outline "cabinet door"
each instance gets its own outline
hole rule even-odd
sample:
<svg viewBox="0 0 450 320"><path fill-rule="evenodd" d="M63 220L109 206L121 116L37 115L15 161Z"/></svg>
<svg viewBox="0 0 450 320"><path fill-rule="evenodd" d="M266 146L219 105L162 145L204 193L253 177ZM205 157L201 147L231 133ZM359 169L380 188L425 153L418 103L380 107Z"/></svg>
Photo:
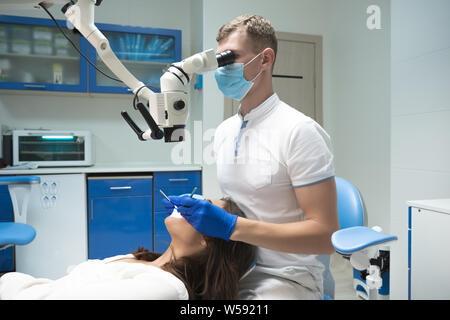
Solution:
<svg viewBox="0 0 450 320"><path fill-rule="evenodd" d="M81 59L79 54L58 30L52 20L46 19L0 15L0 89L42 90L61 91L87 91L87 67L85 59ZM76 46L83 52L87 54L87 43L85 39L67 29L62 28ZM58 20L60 27L66 26L66 21Z"/></svg>
<svg viewBox="0 0 450 320"><path fill-rule="evenodd" d="M0 185L0 222L8 222L13 221L13 212L12 205L8 189L8 186L4 185ZM13 246L8 248L0 251L0 273L5 272L14 271L14 250Z"/></svg>
<svg viewBox="0 0 450 320"><path fill-rule="evenodd" d="M168 247L171 241L171 239L170 235L165 226L164 220L168 215L169 214L165 211L155 211L154 216L154 221L155 225L154 232L154 251L156 252L163 253Z"/></svg>
<svg viewBox="0 0 450 320"><path fill-rule="evenodd" d="M67 272L67 268L72 265L78 264L87 259L87 223L86 214L87 210L86 179L84 174L71 174L38 175L41 181L40 185L32 185L27 210L27 223L35 229L36 233L34 240L27 245L15 247L15 255L16 271L43 278L54 279L64 276Z"/></svg>
<svg viewBox="0 0 450 320"><path fill-rule="evenodd" d="M321 54L319 45L321 40L312 36L306 36L280 33L278 39L278 52L273 74L273 86L274 90L284 102L320 123L321 119L320 101L316 101L317 96L320 84L320 70L317 59L321 59Z"/></svg>
<svg viewBox="0 0 450 320"><path fill-rule="evenodd" d="M160 85L160 78L166 68L167 70L170 64L181 60L181 30L175 30L135 27L114 25L110 24L97 24L97 26L109 41L112 50L130 72L139 80L146 84L159 89ZM127 88L123 83L113 80L97 72L95 68L89 65L89 89L91 92L114 93L131 93L131 89ZM89 44L89 56L91 61L95 62L97 67L108 74L113 76L104 63L98 56L94 47Z"/></svg>
<svg viewBox="0 0 450 320"><path fill-rule="evenodd" d="M153 247L152 196L130 196L126 197L116 197L94 198L89 198L89 259L101 259L120 254L126 254L136 250L139 246L143 246L151 251Z"/></svg>
<svg viewBox="0 0 450 320"><path fill-rule="evenodd" d="M426 299L450 299L450 257L448 245L450 242L450 215L445 213L416 208L412 208L411 239L410 243L411 249L411 299L415 300Z"/></svg>

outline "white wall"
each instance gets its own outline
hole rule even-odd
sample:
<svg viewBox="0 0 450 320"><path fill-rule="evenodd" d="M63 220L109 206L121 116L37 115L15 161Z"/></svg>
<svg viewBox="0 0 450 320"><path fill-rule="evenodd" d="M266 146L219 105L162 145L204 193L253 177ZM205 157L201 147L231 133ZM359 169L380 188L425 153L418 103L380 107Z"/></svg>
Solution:
<svg viewBox="0 0 450 320"><path fill-rule="evenodd" d="M141 119L141 115L132 109L132 95L96 94L98 95L80 94L29 93L19 92L7 93L3 90L0 94L0 124L15 128L38 128L91 130L95 136L96 144L96 158L98 163L111 162L115 163L136 162L150 162L155 163L171 161L171 152L174 145L158 141L140 142L119 114L121 110L127 110L136 121ZM191 8L193 3L199 3L197 0L188 1L168 0L132 0L128 1L114 0L103 1L101 6L96 8L96 22L117 24L124 25L178 29L182 30L182 57L189 56L193 53L191 47L195 44L197 51L202 37L197 31L201 21L192 19ZM201 120L201 93L196 92L191 96L193 100L190 127L193 120ZM29 16L47 18L46 13L41 10L23 11L12 11L2 10L2 14ZM49 10L59 19L65 19L56 5ZM140 120L141 128L145 126L144 122ZM196 10L202 10L197 4ZM196 27L195 33L190 32Z"/></svg>
<svg viewBox="0 0 450 320"><path fill-rule="evenodd" d="M336 174L350 181L359 189L367 211L367 225L371 227L377 224L389 233L389 199L390 105L389 71L390 41L390 16L389 1L371 1L352 0L348 1L333 1L333 5L328 7L329 16L327 32L324 36L324 113L329 113L325 118L325 126L332 138L335 150ZM368 5L379 5L381 12L381 30L369 30L366 24L367 16L366 12Z"/></svg>
<svg viewBox="0 0 450 320"><path fill-rule="evenodd" d="M391 262L391 296L396 299L406 299L408 284L407 270L408 264L408 219L406 201L450 197L450 13L450 0L392 0L391 5L392 50L391 65L392 82L391 121L391 232L399 236L399 241L392 247ZM432 257L430 257L430 272L432 272ZM433 230L429 230L432 237Z"/></svg>
<svg viewBox="0 0 450 320"><path fill-rule="evenodd" d="M323 103L324 127L331 136L334 147L336 163L336 174L347 179L356 185L360 190L368 212L368 225L381 225L385 230L389 230L389 200L390 140L389 136L390 126L389 64L390 44L390 9L388 0L342 0L338 1L322 0L282 0L278 2L253 0L242 1L236 0L229 0L225 7L222 1L212 0L204 0L204 48L217 47L215 39L218 30L222 24L241 14L250 13L257 13L269 19L277 31L323 35ZM212 75L207 75L205 83L203 106L204 124L205 128L215 128L223 119L223 98L219 91ZM366 8L373 4L379 5L381 10L382 30L369 31L366 26ZM214 165L204 166L204 184L209 196L215 196L221 193L216 181L216 169Z"/></svg>

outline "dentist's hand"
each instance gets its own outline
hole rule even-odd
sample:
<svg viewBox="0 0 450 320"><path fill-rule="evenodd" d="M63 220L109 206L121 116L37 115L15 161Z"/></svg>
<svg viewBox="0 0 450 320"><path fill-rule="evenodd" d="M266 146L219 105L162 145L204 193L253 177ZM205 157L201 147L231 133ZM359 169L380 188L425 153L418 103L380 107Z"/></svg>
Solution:
<svg viewBox="0 0 450 320"><path fill-rule="evenodd" d="M173 204L163 197L162 198L162 204L164 207L168 215L170 215L175 208L173 205ZM171 197L170 195L169 198Z"/></svg>
<svg viewBox="0 0 450 320"><path fill-rule="evenodd" d="M169 196L170 200L178 207L178 212L199 232L205 235L224 239L224 240L228 241L235 227L237 215L233 215L205 200L197 199L186 196Z"/></svg>
<svg viewBox="0 0 450 320"><path fill-rule="evenodd" d="M163 197L161 197L163 207L164 207L168 215L172 214L173 210L175 209L174 205L165 198ZM202 195L194 194L193 196L194 198L203 200L204 199ZM191 195L187 193L186 193L178 196L178 197L189 196ZM171 196L169 196L169 198L173 197L173 195Z"/></svg>

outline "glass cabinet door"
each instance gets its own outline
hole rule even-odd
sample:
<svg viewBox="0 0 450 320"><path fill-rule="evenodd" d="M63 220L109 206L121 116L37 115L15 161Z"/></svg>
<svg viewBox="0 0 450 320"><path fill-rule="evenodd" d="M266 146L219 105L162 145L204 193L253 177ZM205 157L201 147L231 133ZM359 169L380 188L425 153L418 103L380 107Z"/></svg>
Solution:
<svg viewBox="0 0 450 320"><path fill-rule="evenodd" d="M87 68L86 63L63 35L58 30L52 21L47 19L7 16L0 16L0 88L11 89L21 89L67 91L87 91ZM86 52L86 41L68 29L64 29L65 32L79 49ZM62 27L66 25L64 21L57 21Z"/></svg>
<svg viewBox="0 0 450 320"><path fill-rule="evenodd" d="M139 80L145 84L160 88L160 78L170 64L181 60L181 31L174 30L134 27L128 27L104 24L97 24L98 27L109 41L112 50L130 72ZM91 66L89 66L89 86L91 92L128 93L132 91L122 83L108 78L98 72ZM93 47L89 45L89 50L91 61L95 61L97 66L100 70L113 77L117 78L106 66L100 59Z"/></svg>

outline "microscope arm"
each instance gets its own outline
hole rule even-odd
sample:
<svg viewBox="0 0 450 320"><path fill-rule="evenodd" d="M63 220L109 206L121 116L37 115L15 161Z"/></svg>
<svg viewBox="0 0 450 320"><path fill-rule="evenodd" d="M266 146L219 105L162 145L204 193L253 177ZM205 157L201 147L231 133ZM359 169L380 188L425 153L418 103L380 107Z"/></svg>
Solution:
<svg viewBox="0 0 450 320"><path fill-rule="evenodd" d="M100 58L111 71L127 86L135 93L140 88L144 86L144 84L133 76L125 67L113 52L107 39L98 29L95 25L94 20L94 7L97 1L93 0L79 0L76 4L68 7L65 13L67 19L90 43L96 50ZM148 101L153 93L147 88L143 88L139 93L140 96Z"/></svg>

